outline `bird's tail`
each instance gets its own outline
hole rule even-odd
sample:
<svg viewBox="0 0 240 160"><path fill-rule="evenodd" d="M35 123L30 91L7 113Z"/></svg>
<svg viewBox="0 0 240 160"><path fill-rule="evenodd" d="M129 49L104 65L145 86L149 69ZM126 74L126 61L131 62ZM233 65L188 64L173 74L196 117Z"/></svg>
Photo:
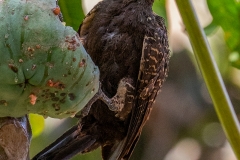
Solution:
<svg viewBox="0 0 240 160"><path fill-rule="evenodd" d="M47 147L36 155L32 160L67 160L79 153L83 153L91 151L95 149L100 146L95 142L97 142L97 138L90 135L88 135L81 133L81 128L79 125L75 125L77 126L74 126L66 132L54 142Z"/></svg>

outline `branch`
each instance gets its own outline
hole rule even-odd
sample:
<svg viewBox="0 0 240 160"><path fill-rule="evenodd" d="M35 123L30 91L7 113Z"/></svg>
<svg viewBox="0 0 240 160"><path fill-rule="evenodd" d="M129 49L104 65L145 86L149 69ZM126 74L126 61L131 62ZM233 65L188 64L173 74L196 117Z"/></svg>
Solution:
<svg viewBox="0 0 240 160"><path fill-rule="evenodd" d="M28 160L29 158L29 149L31 137L31 132L30 125L28 120L28 116L24 116L24 117L17 118L7 117L0 118L0 159L3 160L7 159L8 160Z"/></svg>

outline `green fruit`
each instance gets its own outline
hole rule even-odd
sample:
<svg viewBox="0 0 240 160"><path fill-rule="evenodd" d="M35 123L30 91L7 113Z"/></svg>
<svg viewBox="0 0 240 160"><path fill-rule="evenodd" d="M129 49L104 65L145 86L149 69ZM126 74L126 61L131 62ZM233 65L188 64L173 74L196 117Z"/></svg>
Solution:
<svg viewBox="0 0 240 160"><path fill-rule="evenodd" d="M0 90L0 117L10 116L13 117L19 117L29 113L36 113L47 116L61 118L72 116L82 109L98 90L99 71L92 61L80 42L80 39L76 32L70 27L65 27L60 21L57 15L55 0L2 0L0 3Z"/></svg>

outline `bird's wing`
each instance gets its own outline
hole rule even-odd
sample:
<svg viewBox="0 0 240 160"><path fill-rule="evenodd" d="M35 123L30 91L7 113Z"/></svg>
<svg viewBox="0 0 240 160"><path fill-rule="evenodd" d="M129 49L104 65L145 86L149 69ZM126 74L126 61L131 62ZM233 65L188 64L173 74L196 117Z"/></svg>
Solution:
<svg viewBox="0 0 240 160"><path fill-rule="evenodd" d="M146 34L144 38L142 50L142 55L140 65L140 67L137 84L136 88L138 89L137 92L136 104L133 108L130 123L124 145L122 143L122 151L118 159L121 160L121 159L128 160L139 138L142 129L145 123L148 118L152 108L152 105L166 77L168 72L169 51L168 47L167 34L166 28L161 21L162 24L156 29L154 34L150 35L151 34Z"/></svg>

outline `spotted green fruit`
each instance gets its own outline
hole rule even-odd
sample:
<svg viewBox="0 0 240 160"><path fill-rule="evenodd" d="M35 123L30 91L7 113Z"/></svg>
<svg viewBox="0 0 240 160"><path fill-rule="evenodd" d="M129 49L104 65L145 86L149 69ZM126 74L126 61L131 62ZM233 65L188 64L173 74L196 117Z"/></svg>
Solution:
<svg viewBox="0 0 240 160"><path fill-rule="evenodd" d="M82 109L98 90L99 70L94 64L89 56L84 49L76 32L70 27L65 27L60 21L58 17L59 10L56 6L55 0L0 0L0 117L10 116L13 117L18 117L28 113L36 113L47 116L61 118L72 116Z"/></svg>

